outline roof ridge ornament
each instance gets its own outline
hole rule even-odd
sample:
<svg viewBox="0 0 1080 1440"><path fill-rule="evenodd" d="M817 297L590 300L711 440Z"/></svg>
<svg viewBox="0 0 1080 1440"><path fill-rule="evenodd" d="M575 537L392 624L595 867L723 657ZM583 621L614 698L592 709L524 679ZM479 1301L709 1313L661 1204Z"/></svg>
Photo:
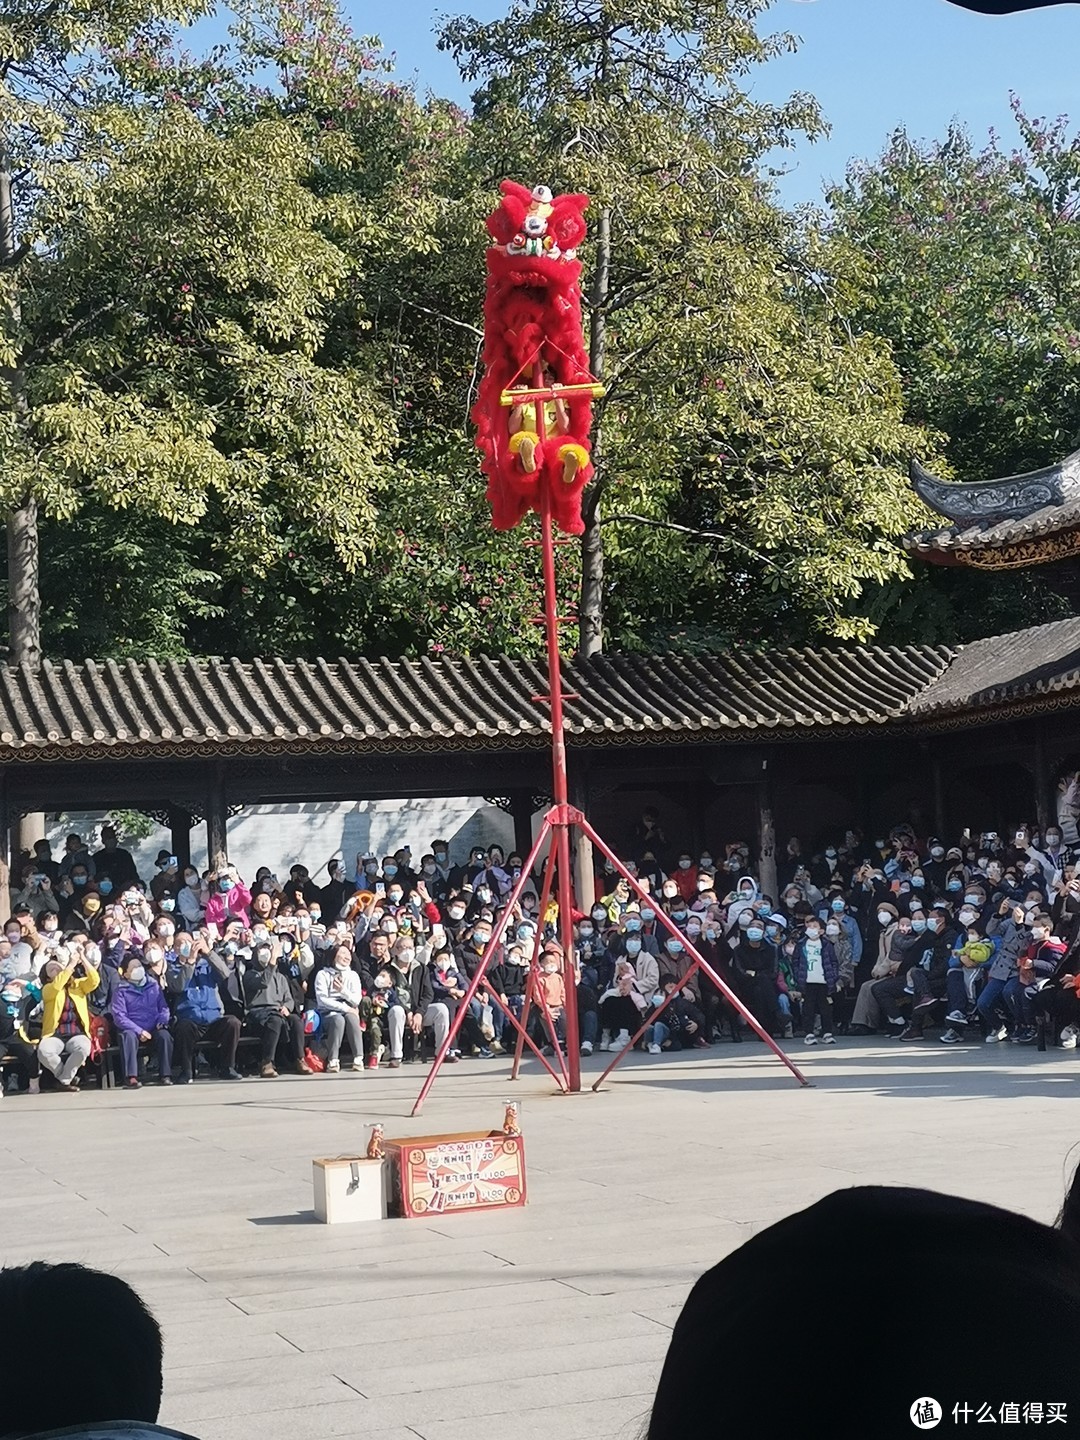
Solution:
<svg viewBox="0 0 1080 1440"><path fill-rule="evenodd" d="M909 479L913 488L930 508L954 523L963 526L978 522L998 523L1008 520L1019 520L1049 506L1063 506L1067 501L1080 496L1080 449L1060 462L1042 469L984 482L944 481L933 475L914 459L909 462Z"/></svg>

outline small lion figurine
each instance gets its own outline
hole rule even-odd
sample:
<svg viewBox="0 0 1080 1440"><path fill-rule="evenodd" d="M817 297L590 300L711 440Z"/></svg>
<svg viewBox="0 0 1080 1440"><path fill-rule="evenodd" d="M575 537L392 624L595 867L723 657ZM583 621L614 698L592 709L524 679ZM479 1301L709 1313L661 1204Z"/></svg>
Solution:
<svg viewBox="0 0 1080 1440"><path fill-rule="evenodd" d="M384 1158L384 1126L378 1123L371 1126L371 1133L366 1152L366 1157L371 1160L379 1160Z"/></svg>
<svg viewBox="0 0 1080 1440"><path fill-rule="evenodd" d="M506 1103L502 1129L505 1136L520 1136L521 1132L518 1115L518 1106L516 1102L510 1101Z"/></svg>

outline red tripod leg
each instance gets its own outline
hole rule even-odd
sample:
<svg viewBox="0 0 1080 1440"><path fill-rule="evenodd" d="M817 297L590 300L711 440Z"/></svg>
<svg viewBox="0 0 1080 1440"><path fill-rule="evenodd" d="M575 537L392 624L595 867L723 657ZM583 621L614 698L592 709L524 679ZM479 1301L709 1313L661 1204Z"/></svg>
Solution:
<svg viewBox="0 0 1080 1440"><path fill-rule="evenodd" d="M689 942L687 938L674 924L662 909L656 909L657 919L670 934L681 942L694 963L690 974L700 967L720 992L747 1021L753 1029L803 1086L810 1083L794 1063L776 1043L738 997ZM656 898L644 891L622 862L600 837L587 820L583 818L577 822L588 837L627 882L641 903L652 905ZM593 1085L593 1091L597 1090L610 1072L619 1064L638 1037L632 1037L630 1045L624 1046ZM644 1032L644 1024L638 1034Z"/></svg>
<svg viewBox="0 0 1080 1440"><path fill-rule="evenodd" d="M485 949L443 1043L439 1048L432 1066L411 1112L414 1116L420 1113L424 1102L444 1062L447 1053L461 1026L464 1016L482 983L500 942L497 931L493 927L492 937ZM507 902L507 908L512 909L519 901L550 828L547 815ZM527 1035L525 1040L561 1088L563 1082ZM497 997L493 997L516 1027L518 1022Z"/></svg>

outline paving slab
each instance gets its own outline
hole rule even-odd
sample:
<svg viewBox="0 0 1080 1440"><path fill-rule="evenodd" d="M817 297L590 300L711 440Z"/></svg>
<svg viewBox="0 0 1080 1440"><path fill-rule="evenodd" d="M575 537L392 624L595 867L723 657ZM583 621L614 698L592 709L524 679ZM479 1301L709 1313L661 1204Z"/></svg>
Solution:
<svg viewBox="0 0 1080 1440"><path fill-rule="evenodd" d="M0 1256L7 1265L37 1258L83 1261L118 1273L138 1288L164 1324L167 1376L162 1421L207 1440L311 1440L338 1436L380 1440L472 1440L481 1427L512 1440L637 1440L673 1326L696 1277L762 1227L838 1188L871 1182L929 1185L1052 1219L1071 1173L1072 1111L1061 1104L1080 1095L1080 1055L1005 1047L891 1047L871 1038L797 1056L814 1085L802 1090L758 1045L724 1046L680 1058L634 1057L601 1093L559 1098L533 1065L514 1087L505 1061L459 1066L441 1076L420 1118L409 1114L423 1075L419 1069L229 1085L203 1082L181 1089L0 1100ZM313 1221L311 1159L363 1151L369 1123L380 1120L390 1137L496 1127L509 1094L521 1102L531 1202L521 1210L327 1228ZM590 1083L602 1067L596 1056L585 1068Z"/></svg>

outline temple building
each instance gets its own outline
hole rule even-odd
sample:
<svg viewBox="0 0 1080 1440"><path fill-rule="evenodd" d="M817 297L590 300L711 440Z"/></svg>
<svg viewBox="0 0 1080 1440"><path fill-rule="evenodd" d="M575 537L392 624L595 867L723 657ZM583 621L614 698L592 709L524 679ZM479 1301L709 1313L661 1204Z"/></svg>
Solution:
<svg viewBox="0 0 1080 1440"><path fill-rule="evenodd" d="M911 534L903 542L912 557L934 564L992 570L1027 568L1080 555L1080 449L1061 462L1043 469L987 482L956 482L939 480L913 461L910 470L912 487L930 508L950 523Z"/></svg>

